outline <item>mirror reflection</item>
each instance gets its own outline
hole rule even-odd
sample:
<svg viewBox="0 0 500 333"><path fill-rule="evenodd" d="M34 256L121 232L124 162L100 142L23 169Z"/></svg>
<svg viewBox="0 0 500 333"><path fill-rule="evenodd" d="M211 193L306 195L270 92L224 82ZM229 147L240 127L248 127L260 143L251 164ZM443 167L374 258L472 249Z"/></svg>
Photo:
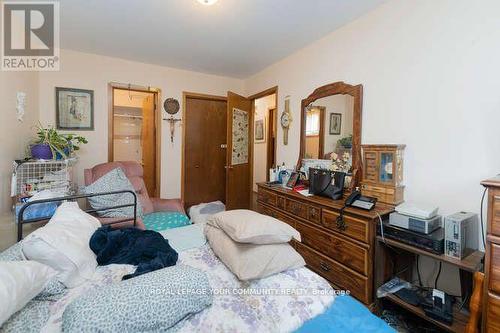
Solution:
<svg viewBox="0 0 500 333"><path fill-rule="evenodd" d="M310 159L324 159L333 160L335 170L349 171L352 165L352 145L353 129L354 99L351 95L343 94L339 94L317 99L305 109L305 152L303 158ZM335 163L338 163L336 168Z"/></svg>

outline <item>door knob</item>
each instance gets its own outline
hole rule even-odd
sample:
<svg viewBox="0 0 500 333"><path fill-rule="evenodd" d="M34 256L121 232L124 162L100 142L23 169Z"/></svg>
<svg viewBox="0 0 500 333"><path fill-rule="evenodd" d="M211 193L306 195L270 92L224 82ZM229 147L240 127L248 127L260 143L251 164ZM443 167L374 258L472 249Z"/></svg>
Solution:
<svg viewBox="0 0 500 333"><path fill-rule="evenodd" d="M228 169L232 169L235 167L231 166L226 166L223 168Z"/></svg>
<svg viewBox="0 0 500 333"><path fill-rule="evenodd" d="M199 165L195 165L195 168L199 168L200 166Z"/></svg>

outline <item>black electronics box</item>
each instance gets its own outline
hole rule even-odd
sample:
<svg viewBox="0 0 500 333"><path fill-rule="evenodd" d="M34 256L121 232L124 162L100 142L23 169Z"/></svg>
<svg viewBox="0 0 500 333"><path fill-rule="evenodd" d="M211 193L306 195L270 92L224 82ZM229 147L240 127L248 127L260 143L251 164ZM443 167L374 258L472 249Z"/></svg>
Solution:
<svg viewBox="0 0 500 333"><path fill-rule="evenodd" d="M387 223L383 223L383 237L389 238L411 245L436 254L444 254L444 228L439 228L429 234L424 234L416 232L390 225ZM382 236L380 225L377 229L377 234Z"/></svg>

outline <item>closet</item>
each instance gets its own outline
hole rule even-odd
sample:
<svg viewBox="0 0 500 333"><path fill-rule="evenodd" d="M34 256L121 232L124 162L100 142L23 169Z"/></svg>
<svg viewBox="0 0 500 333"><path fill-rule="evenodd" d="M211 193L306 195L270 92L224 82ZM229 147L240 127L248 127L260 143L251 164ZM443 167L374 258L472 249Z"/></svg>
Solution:
<svg viewBox="0 0 500 333"><path fill-rule="evenodd" d="M111 138L112 142L109 158L110 161L136 161L143 166L144 174L144 179L149 195L158 195L157 182L157 175L156 165L157 161L156 132L156 114L155 110L156 102L156 92L141 91L126 89L113 88L112 127L112 134Z"/></svg>

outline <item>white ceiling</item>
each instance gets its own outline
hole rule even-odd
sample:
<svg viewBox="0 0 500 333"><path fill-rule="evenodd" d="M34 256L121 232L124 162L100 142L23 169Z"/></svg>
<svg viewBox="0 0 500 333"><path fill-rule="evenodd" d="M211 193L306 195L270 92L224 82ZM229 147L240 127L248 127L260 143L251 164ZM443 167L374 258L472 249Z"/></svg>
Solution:
<svg viewBox="0 0 500 333"><path fill-rule="evenodd" d="M248 77L314 41L381 4L385 0L219 0L214 6L203 6L195 0L61 0L61 47L63 48L208 73L241 78Z"/></svg>

